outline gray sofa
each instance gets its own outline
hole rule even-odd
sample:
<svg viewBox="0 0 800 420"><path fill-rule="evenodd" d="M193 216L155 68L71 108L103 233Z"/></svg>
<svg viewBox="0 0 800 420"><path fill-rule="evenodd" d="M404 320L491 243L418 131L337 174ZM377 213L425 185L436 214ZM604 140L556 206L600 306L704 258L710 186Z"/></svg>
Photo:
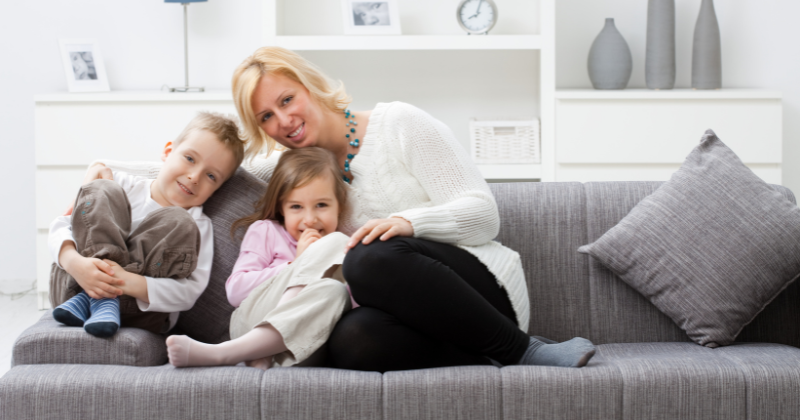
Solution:
<svg viewBox="0 0 800 420"><path fill-rule="evenodd" d="M14 350L13 368L0 379L0 417L11 419L34 418L131 418L398 419L718 419L800 419L800 284L792 284L739 335L737 344L711 349L690 342L685 333L637 292L577 248L595 240L625 216L634 205L661 185L654 182L612 183L516 183L491 185L499 206L502 224L498 240L522 254L531 300L530 333L561 341L579 335L597 343L597 354L585 368L469 366L385 373L350 371L319 367L276 368L265 372L248 367L174 368L167 364L163 337L126 327L113 339L92 338L79 329L59 326L48 314L19 337ZM230 310L224 295L224 280L236 257L237 246L228 233L229 221L250 210L246 207L263 189L263 183L241 172L208 203L205 210L215 222L215 259L211 285L192 311L183 313L177 328L206 342L225 340ZM786 188L776 187L793 202L795 197Z"/></svg>

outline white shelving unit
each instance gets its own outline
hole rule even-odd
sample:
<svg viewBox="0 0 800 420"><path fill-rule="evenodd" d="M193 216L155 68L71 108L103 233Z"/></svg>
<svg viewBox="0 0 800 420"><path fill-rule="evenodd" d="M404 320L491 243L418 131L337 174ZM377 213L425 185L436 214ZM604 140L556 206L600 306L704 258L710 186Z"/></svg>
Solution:
<svg viewBox="0 0 800 420"><path fill-rule="evenodd" d="M748 89L695 90L689 89L657 90L639 89L614 90L566 89L555 92L556 114L555 122L556 132L555 181L598 181L667 180L680 166L707 129L713 129L722 141L731 148L753 172L767 182L777 184L782 183L782 112L781 93L776 91Z"/></svg>
<svg viewBox="0 0 800 420"><path fill-rule="evenodd" d="M335 78L342 79L354 98L353 109L363 109L374 104L369 100L384 101L401 100L421 107L449 126L469 151L468 120L473 117L526 116L533 115L541 120L542 164L478 165L487 180L550 180L554 179L555 0L511 0L499 5L499 21L493 32L485 36L470 36L459 30L453 32L441 25L417 25L405 35L408 21L419 18L419 13L402 16L404 10L432 10L439 22L445 21L455 27L455 0L447 7L440 3L432 6L424 0L406 0L400 3L402 36L345 36L332 20L340 20L342 15L325 0L302 0L302 6L285 0L263 0L263 44L279 46L301 52ZM407 62L432 62L429 67L420 69L425 75L414 74L410 76L400 73L404 69L391 68L393 58ZM525 76L518 76L518 59L530 59L530 70ZM312 8L328 20L306 22L320 17L301 14L297 10ZM459 91L459 84L466 86L474 80L483 87L470 96L467 86ZM347 69L336 71L342 60L358 67L357 76ZM515 17L515 10L534 10L537 4L538 12ZM519 21L531 23L526 27L520 27ZM485 70L488 62L494 67L490 70Z"/></svg>

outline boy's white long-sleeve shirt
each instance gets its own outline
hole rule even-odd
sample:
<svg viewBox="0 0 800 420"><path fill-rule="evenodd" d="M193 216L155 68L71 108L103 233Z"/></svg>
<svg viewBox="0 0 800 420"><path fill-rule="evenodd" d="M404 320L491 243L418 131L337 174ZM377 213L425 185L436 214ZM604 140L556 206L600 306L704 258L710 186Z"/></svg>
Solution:
<svg viewBox="0 0 800 420"><path fill-rule="evenodd" d="M200 248L197 259L197 267L188 278L181 279L145 277L147 283L149 303L137 299L138 308L145 312L155 312L170 313L170 330L177 321L179 312L190 309L208 285L213 259L213 227L210 218L204 214L202 205L187 210L199 229L200 235ZM132 233L147 215L162 207L151 198L150 189L153 179L112 170L114 179L125 191L131 206ZM64 241L75 242L72 233L71 216L59 216L51 223L48 240L48 246L52 257L60 267L58 259Z"/></svg>

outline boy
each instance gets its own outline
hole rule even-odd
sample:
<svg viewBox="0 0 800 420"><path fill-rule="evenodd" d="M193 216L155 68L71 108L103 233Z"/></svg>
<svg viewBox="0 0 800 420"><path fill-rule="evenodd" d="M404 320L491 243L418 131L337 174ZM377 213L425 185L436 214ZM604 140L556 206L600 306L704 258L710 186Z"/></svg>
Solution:
<svg viewBox="0 0 800 420"><path fill-rule="evenodd" d="M165 332L175 325L179 312L190 309L208 284L213 254L213 233L211 221L202 211L202 205L236 170L244 158L244 145L235 120L219 114L203 112L193 119L174 142L167 143L160 159L164 162L155 180L120 172L112 172L113 180L95 178L110 171L102 163L92 166L74 204L72 216L60 216L51 224L48 244L55 263L51 272L51 302L54 306L53 317L59 322L72 326L83 326L86 331L97 337L113 336L121 326L142 328L157 333Z"/></svg>

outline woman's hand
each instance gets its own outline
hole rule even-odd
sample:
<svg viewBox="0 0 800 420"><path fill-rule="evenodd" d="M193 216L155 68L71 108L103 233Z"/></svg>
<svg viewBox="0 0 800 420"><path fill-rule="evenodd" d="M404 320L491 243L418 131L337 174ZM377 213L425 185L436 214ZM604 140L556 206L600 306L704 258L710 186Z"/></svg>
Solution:
<svg viewBox="0 0 800 420"><path fill-rule="evenodd" d="M359 241L366 245L372 242L374 239L379 237L382 242L396 236L405 237L409 237L413 236L414 232L413 228L410 222L400 217L393 217L385 219L374 219L370 220L353 234L347 244L345 252L355 246Z"/></svg>
<svg viewBox="0 0 800 420"><path fill-rule="evenodd" d="M299 258L302 253L313 243L320 239L322 237L318 231L314 229L305 229L298 240L297 250L295 258Z"/></svg>
<svg viewBox="0 0 800 420"><path fill-rule="evenodd" d="M113 175L112 170L101 163L96 163L88 169L86 174L81 185L85 185L97 179L102 179L113 180ZM64 216L68 216L72 214L73 208L74 203L70 203L64 215Z"/></svg>

